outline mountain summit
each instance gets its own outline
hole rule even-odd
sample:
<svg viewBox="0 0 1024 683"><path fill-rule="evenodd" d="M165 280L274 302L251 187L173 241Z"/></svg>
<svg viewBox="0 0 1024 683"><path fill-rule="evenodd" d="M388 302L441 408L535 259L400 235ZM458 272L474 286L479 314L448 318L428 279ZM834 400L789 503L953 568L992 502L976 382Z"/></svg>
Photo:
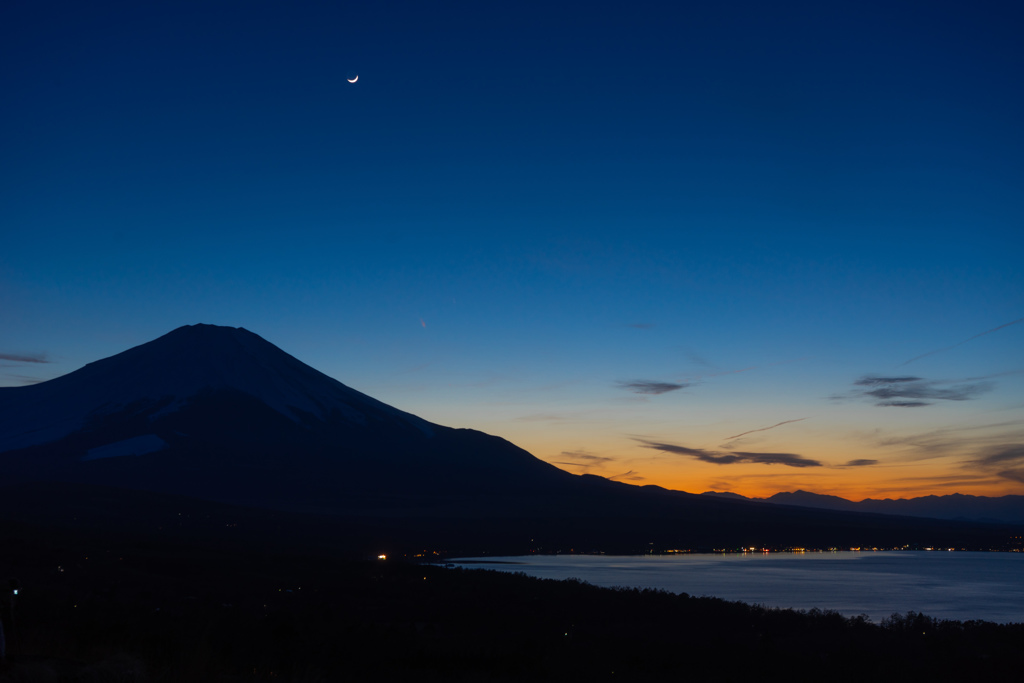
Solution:
<svg viewBox="0 0 1024 683"><path fill-rule="evenodd" d="M196 398L224 392L240 393L257 400L295 422L314 420L344 419L364 426L375 420L396 420L430 435L433 427L422 419L396 409L352 389L305 364L247 329L200 324L181 327L159 338L109 358L91 363L79 370L47 382L25 387L0 389L0 452L54 441L105 416L126 412L152 419L181 410Z"/></svg>
<svg viewBox="0 0 1024 683"><path fill-rule="evenodd" d="M368 491L386 489L390 499L468 486L505 490L510 486L534 486L576 479L503 440L471 430L458 430L436 425L367 396L310 367L246 329L201 324L181 327L159 338L50 381L23 387L0 388L0 463L14 479L84 481L194 495L230 502L291 507L329 508L365 498Z"/></svg>

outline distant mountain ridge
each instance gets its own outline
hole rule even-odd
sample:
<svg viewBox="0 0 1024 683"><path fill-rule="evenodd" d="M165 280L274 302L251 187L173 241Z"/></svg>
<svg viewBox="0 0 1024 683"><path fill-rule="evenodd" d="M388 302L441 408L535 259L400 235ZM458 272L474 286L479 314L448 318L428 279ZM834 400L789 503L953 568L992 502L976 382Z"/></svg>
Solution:
<svg viewBox="0 0 1024 683"><path fill-rule="evenodd" d="M703 496L760 501L781 505L853 512L866 512L882 514L989 523L1004 523L1019 524L1024 523L1024 496L1016 495L993 497L976 496L956 493L942 496L931 495L909 499L865 499L861 501L852 501L839 497L799 490L792 492L781 492L766 498L750 498L727 492L704 492Z"/></svg>

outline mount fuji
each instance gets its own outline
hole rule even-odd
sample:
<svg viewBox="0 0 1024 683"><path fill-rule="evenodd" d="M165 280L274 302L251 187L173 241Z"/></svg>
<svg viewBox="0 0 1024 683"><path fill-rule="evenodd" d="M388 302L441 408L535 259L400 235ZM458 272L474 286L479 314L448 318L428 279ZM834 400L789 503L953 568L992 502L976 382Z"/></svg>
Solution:
<svg viewBox="0 0 1024 683"><path fill-rule="evenodd" d="M94 483L185 495L240 504L321 511L402 506L414 501L473 490L490 495L558 488L578 478L540 460L505 440L472 430L443 427L384 404L317 371L246 329L201 324L181 327L161 337L52 380L31 386L0 388L0 462L6 482L39 480Z"/></svg>

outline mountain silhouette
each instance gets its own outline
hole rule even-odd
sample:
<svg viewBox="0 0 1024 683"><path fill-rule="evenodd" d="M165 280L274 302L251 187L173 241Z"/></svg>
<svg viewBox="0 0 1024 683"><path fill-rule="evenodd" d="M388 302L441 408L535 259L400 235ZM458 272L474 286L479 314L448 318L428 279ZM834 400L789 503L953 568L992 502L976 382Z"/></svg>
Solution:
<svg viewBox="0 0 1024 683"><path fill-rule="evenodd" d="M818 494L801 490L791 492L780 492L766 498L748 498L732 493L706 492L701 495L758 501L775 504L810 508L907 516L964 521L1024 525L1024 496L1010 495L999 497L976 496L956 493L939 496L932 495L907 499L877 499L867 498L860 501L853 501L835 496Z"/></svg>
<svg viewBox="0 0 1024 683"><path fill-rule="evenodd" d="M320 510L401 505L410 500L478 489L493 495L515 490L539 491L575 478L499 438L476 431L439 426L375 400L314 369L246 329L201 324L181 327L159 338L50 381L23 387L0 388L0 462L9 474L4 480L52 480L87 482L182 494L247 505Z"/></svg>
<svg viewBox="0 0 1024 683"><path fill-rule="evenodd" d="M48 382L0 389L0 510L8 518L89 519L108 527L124 516L165 528L165 510L191 500L333 521L370 545L389 540L412 548L441 543L474 551L580 548L634 552L663 547L890 545L910 543L992 545L1006 534L965 524L769 504L736 498L709 497L567 473L496 436L438 425L380 402L322 374L246 329L192 324ZM283 525L282 518L246 513L254 525ZM222 514L209 512L197 513L208 519Z"/></svg>

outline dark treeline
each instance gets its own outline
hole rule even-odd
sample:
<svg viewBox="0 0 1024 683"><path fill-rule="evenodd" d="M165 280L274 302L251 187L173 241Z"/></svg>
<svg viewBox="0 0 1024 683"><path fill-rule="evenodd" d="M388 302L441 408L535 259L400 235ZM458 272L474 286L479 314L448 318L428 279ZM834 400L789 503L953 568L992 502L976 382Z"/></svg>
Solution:
<svg viewBox="0 0 1024 683"><path fill-rule="evenodd" d="M389 559L356 561L319 556L225 553L182 547L152 547L107 541L93 545L82 537L70 540L64 565L46 553L17 561L22 586L8 638L9 661L0 681L302 681L387 680L454 681L590 679L601 680L733 680L748 679L859 680L865 677L929 676L936 680L964 680L986 675L1008 676L1024 665L1024 625L939 621L919 614L896 615L880 624L821 611L799 612L650 590L600 588L578 581L557 581L483 570L452 569Z"/></svg>

